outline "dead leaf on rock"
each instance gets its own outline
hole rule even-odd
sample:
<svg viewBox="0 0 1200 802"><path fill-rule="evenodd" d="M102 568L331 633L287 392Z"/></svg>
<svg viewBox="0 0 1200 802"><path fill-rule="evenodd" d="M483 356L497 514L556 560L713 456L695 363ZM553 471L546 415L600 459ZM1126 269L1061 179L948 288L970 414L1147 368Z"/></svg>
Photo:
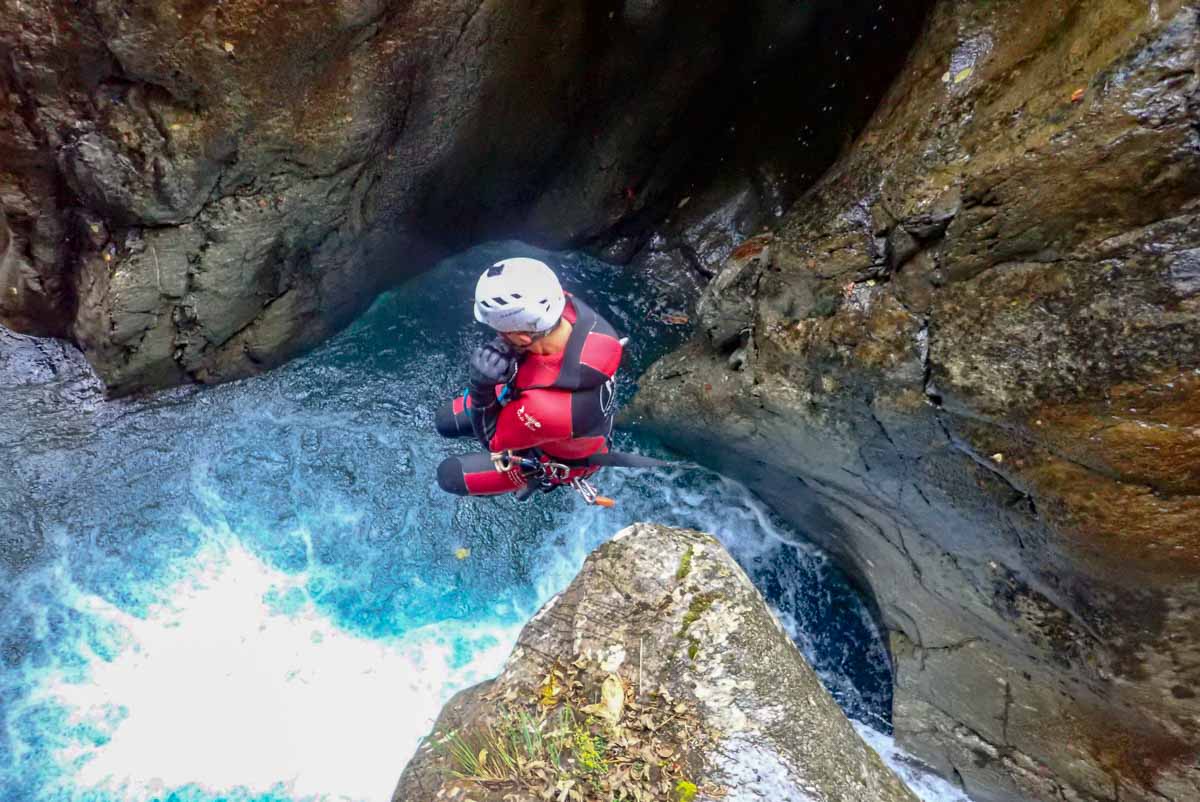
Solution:
<svg viewBox="0 0 1200 802"><path fill-rule="evenodd" d="M614 727L620 720L624 706L624 689L620 679L616 675L610 674L603 682L601 690L601 703L585 706L581 711L608 721Z"/></svg>

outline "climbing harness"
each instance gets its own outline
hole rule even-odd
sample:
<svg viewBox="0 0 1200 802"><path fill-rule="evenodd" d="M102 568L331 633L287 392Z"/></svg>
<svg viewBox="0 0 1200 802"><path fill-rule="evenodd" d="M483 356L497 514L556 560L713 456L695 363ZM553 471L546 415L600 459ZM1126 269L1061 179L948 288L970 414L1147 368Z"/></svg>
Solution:
<svg viewBox="0 0 1200 802"><path fill-rule="evenodd" d="M611 508L615 506L615 500L599 494L596 488L584 477L570 478L571 470L583 467L656 468L673 468L692 469L700 466L689 462L672 462L629 453L613 452L593 455L572 464L538 459L505 451L491 454L491 459L498 472L507 473L518 470L524 478L529 491L520 495L519 500L526 500L536 488L548 493L567 484L589 505Z"/></svg>
<svg viewBox="0 0 1200 802"><path fill-rule="evenodd" d="M524 501L529 497L534 489L540 489L544 492L550 492L561 486L569 486L576 491L587 504L609 508L615 506L615 500L599 494L595 487L582 477L571 478L570 474L573 469L578 467L551 460L544 461L510 452L501 452L490 455L497 471L505 473L518 469L525 480L528 491L520 494L519 500Z"/></svg>

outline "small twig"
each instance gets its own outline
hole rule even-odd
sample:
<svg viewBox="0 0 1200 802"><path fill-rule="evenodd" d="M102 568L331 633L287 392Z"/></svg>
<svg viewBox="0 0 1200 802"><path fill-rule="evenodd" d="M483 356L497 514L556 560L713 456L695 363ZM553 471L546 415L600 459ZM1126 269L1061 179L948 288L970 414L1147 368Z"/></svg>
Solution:
<svg viewBox="0 0 1200 802"><path fill-rule="evenodd" d="M642 687L643 648L644 640L644 635L639 637L639 658L638 681L638 689L636 698L640 698Z"/></svg>
<svg viewBox="0 0 1200 802"><path fill-rule="evenodd" d="M150 247L155 264L156 270L156 281L157 287L161 294L162 289L161 274L161 269L155 246L151 243Z"/></svg>

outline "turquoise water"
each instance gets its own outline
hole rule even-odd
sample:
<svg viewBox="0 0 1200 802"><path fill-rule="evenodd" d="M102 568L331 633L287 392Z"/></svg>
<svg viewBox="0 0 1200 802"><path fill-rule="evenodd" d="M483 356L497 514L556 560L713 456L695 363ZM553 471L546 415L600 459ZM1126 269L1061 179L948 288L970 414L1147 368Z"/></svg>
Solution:
<svg viewBox="0 0 1200 802"><path fill-rule="evenodd" d="M520 506L508 500L461 500L441 494L432 478L443 454L471 445L441 441L431 429L436 404L462 388L466 355L487 334L470 320L468 296L482 264L527 249L514 245L471 252L381 298L354 326L314 352L262 377L214 388L174 390L146 400L108 402L69 349L0 333L0 448L11 471L0 480L0 802L62 802L386 800L417 742L452 693L496 673L527 617L570 580L589 551L631 521L652 520L710 531L722 538L762 589L850 715L886 733L891 688L886 656L869 614L840 574L735 482L703 471L605 472L597 485L619 503L613 511L587 507L565 490ZM680 310L679 290L576 255L558 257L566 289L579 293L633 339L623 367L622 397L629 398L637 372L688 334L661 317ZM657 444L619 435L619 446L669 457Z"/></svg>

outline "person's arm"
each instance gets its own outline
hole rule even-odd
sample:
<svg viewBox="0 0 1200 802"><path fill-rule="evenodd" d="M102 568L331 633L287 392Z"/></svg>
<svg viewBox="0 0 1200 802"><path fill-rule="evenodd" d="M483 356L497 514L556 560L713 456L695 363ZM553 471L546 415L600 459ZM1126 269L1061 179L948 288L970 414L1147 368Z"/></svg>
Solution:
<svg viewBox="0 0 1200 802"><path fill-rule="evenodd" d="M496 386L511 381L516 372L517 359L500 337L477 349L471 359L468 372L471 423L476 437L485 448L489 448L489 443L494 437L502 408L496 396Z"/></svg>

